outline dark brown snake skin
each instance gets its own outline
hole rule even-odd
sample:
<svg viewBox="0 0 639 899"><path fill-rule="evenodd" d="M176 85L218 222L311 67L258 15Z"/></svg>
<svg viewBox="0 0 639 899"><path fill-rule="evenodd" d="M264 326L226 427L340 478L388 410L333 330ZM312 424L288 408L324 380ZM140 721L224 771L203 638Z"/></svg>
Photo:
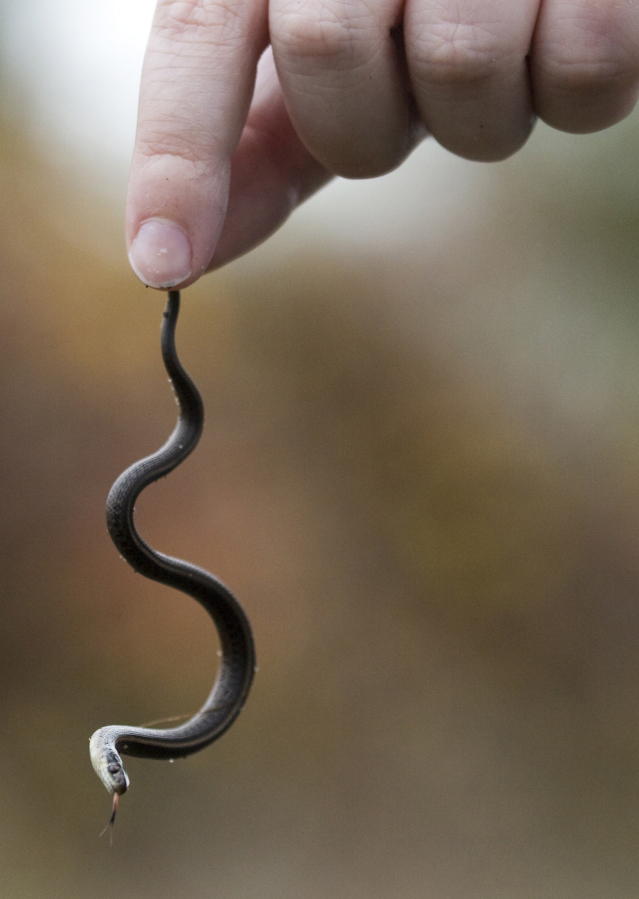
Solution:
<svg viewBox="0 0 639 899"><path fill-rule="evenodd" d="M190 720L180 726L167 729L155 729L115 725L103 727L93 734L90 745L91 760L95 770L107 789L117 797L128 789L129 781L122 764L121 755L160 759L172 759L185 756L203 749L222 735L237 717L247 698L255 670L255 653L251 629L244 611L227 587L210 573L192 564L157 552L140 537L134 524L133 516L136 499L146 486L168 474L190 454L199 440L203 425L203 407L199 392L179 361L175 347L175 329L180 303L179 291L171 291L169 295L163 323L161 343L163 360L179 405L179 417L175 429L164 446L155 453L133 464L114 483L107 500L107 523L110 535L118 550L137 573L188 594L200 603L212 618L218 634L221 648L221 659L215 683L204 705Z"/></svg>

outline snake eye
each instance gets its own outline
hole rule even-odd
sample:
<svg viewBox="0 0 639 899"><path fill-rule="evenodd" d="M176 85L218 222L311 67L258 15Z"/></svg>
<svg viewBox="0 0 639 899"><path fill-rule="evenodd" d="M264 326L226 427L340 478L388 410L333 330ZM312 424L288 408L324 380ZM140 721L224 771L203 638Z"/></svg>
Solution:
<svg viewBox="0 0 639 899"><path fill-rule="evenodd" d="M117 773L121 770L121 766L115 763L111 763L108 767L108 771L112 774L116 774Z"/></svg>

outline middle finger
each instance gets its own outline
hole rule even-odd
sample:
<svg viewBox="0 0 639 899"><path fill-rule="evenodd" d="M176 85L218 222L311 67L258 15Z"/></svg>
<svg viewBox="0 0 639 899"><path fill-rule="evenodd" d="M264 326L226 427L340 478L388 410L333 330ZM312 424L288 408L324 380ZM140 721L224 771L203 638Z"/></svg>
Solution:
<svg viewBox="0 0 639 899"><path fill-rule="evenodd" d="M399 164L412 149L417 138L414 119L395 29L401 24L401 0L272 0L270 7L270 37L279 78L289 114L298 134L313 155L329 170L347 177L369 177L385 173Z"/></svg>

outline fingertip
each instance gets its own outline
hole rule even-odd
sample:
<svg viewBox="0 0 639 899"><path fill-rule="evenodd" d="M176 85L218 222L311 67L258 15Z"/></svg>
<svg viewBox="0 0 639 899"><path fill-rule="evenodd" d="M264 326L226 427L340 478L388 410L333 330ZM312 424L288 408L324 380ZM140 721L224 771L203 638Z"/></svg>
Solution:
<svg viewBox="0 0 639 899"><path fill-rule="evenodd" d="M158 289L167 290L182 284L188 280L192 273L192 249L188 236L180 226L166 219L152 219L142 223L134 239L129 252L129 260L135 274L147 286Z"/></svg>

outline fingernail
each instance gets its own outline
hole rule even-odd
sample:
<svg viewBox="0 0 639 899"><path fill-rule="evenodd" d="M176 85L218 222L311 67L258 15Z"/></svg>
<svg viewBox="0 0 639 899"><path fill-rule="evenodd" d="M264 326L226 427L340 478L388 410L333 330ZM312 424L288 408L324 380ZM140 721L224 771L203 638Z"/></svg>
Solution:
<svg viewBox="0 0 639 899"><path fill-rule="evenodd" d="M189 241L183 230L171 221L156 219L142 224L132 245L129 255L129 261L135 273L141 281L151 287L166 290L186 280L191 275L191 249Z"/></svg>

